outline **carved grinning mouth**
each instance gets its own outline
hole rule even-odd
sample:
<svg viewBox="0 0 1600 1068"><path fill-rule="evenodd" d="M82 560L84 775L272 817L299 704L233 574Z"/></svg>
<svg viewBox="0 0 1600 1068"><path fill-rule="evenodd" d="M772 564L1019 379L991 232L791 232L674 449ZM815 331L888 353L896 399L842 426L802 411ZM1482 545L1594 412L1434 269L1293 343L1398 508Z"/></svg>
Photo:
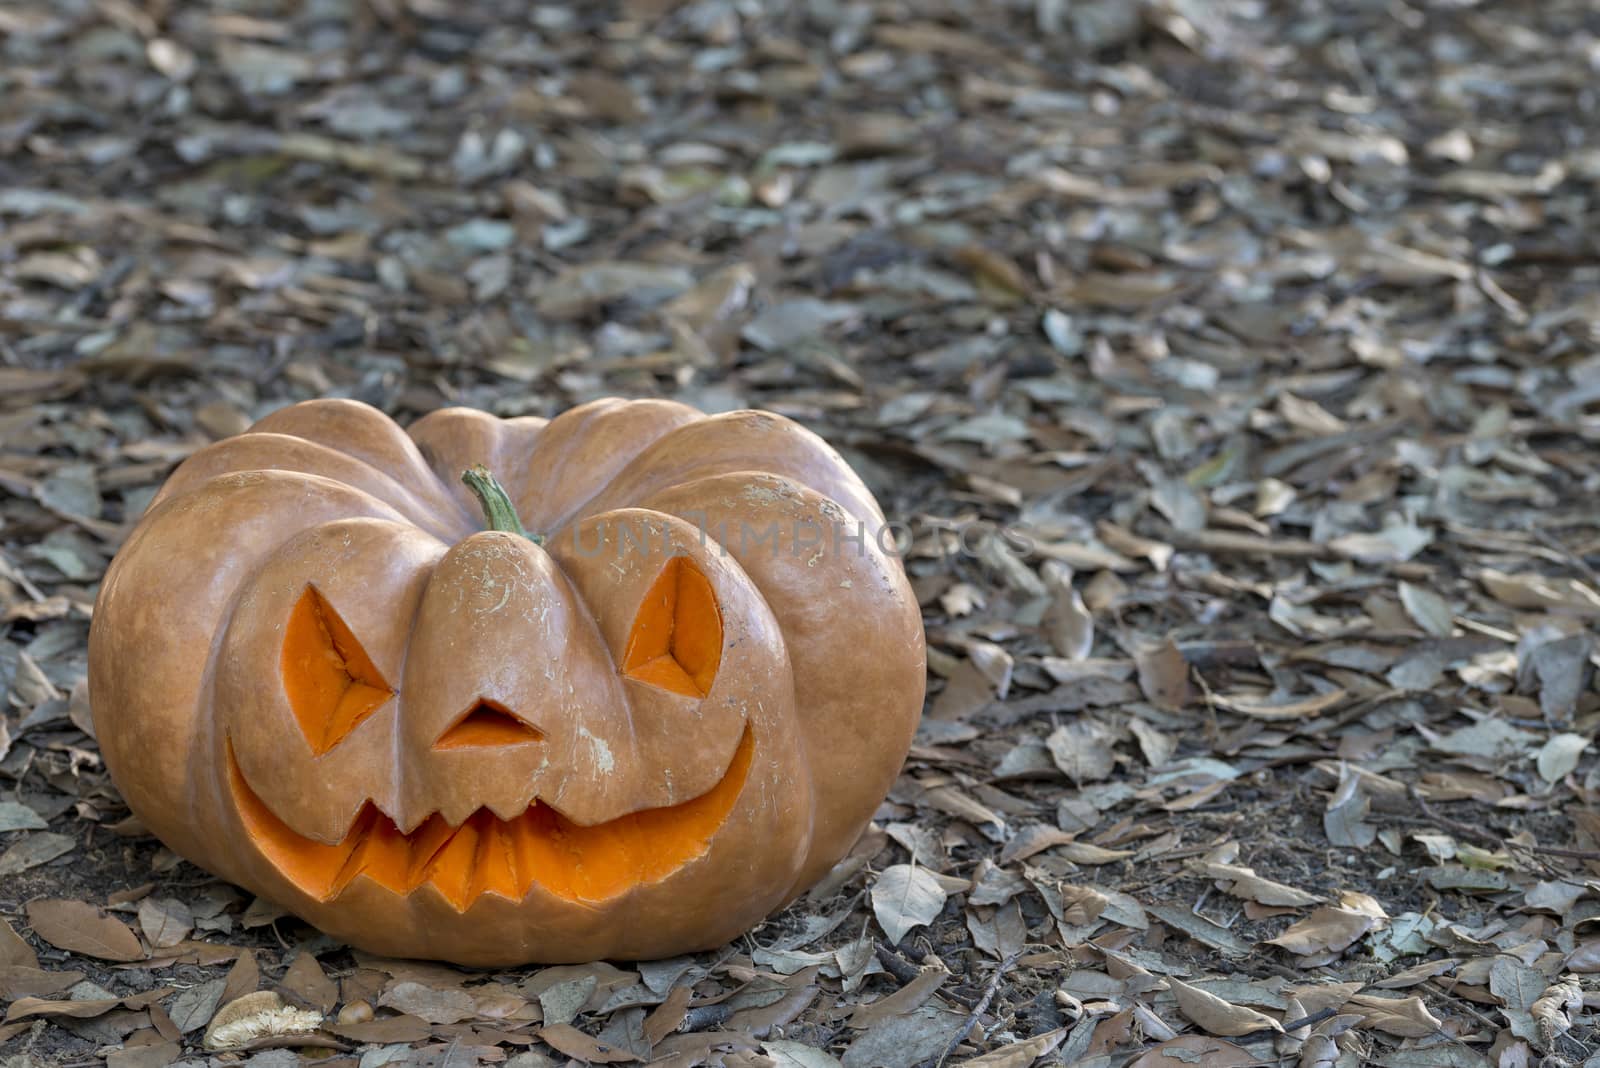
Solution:
<svg viewBox="0 0 1600 1068"><path fill-rule="evenodd" d="M341 841L331 845L303 836L279 819L249 785L228 742L229 779L246 834L276 868L301 890L322 901L335 900L361 875L402 896L430 883L457 911L464 911L483 893L520 901L536 883L550 893L571 901L592 903L618 896L634 886L659 881L705 853L713 836L730 814L745 784L754 751L749 725L722 780L701 796L676 805L636 812L594 825L579 825L538 799L519 816L505 821L483 807L458 826L450 826L437 812L407 834L368 800Z"/></svg>

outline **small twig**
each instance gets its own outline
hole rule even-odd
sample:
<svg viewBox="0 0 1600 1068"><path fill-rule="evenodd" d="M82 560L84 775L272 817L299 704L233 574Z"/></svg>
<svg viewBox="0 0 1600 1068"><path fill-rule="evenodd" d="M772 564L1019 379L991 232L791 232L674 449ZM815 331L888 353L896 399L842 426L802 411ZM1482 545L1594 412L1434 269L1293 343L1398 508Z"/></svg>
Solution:
<svg viewBox="0 0 1600 1068"><path fill-rule="evenodd" d="M1499 1029L1501 1025L1480 1011L1472 1005L1435 981L1427 980L1423 985L1452 1003L1459 1009L1474 1017L1482 1024L1493 1029Z"/></svg>
<svg viewBox="0 0 1600 1068"><path fill-rule="evenodd" d="M970 1034L976 1025L978 1018L986 1011L993 1000L1005 974L1022 955L1019 951L1008 956L1001 961L990 978L981 997L973 1006L967 1018L949 1041L935 1062L936 1068L940 1068L951 1055Z"/></svg>
<svg viewBox="0 0 1600 1068"><path fill-rule="evenodd" d="M1548 548L1562 556L1565 561L1597 588L1600 588L1600 575L1579 555L1546 531L1541 529L1534 529L1532 532L1535 538Z"/></svg>
<svg viewBox="0 0 1600 1068"><path fill-rule="evenodd" d="M874 945L876 956L885 969L902 984L909 983L921 974L921 969L902 957L882 941L878 941Z"/></svg>
<svg viewBox="0 0 1600 1068"><path fill-rule="evenodd" d="M1416 787L1412 786L1409 790L1410 795L1418 804L1422 812L1431 820L1441 826L1463 836L1495 845L1503 844L1503 840L1492 833L1474 825L1465 823L1443 815L1435 810Z"/></svg>
<svg viewBox="0 0 1600 1068"><path fill-rule="evenodd" d="M1528 845L1501 838L1476 826L1443 815L1433 808L1416 788L1412 786L1410 793L1426 817L1431 821L1461 835L1494 845L1517 850L1536 855L1548 855L1581 860L1600 862L1600 851L1571 849L1539 845Z"/></svg>

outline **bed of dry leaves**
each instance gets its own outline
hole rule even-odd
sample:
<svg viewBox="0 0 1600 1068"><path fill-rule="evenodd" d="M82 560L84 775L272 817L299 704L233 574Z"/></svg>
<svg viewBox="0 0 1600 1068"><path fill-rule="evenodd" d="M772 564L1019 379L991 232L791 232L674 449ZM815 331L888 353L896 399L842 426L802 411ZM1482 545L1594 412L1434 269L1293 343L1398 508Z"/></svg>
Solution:
<svg viewBox="0 0 1600 1068"><path fill-rule="evenodd" d="M10 0L0 7L0 1048L0 1064L471 1064L658 1063L904 1068L948 1064L1507 1066L1595 1062L1600 769L1594 755L1600 575L1600 18L1588 0L1283 0L636 0L599 4L424 0ZM104 774L86 714L85 639L95 586L110 555L174 462L285 402L318 395L358 396L405 419L448 402L542 414L605 393L675 396L712 409L760 405L800 418L841 447L916 538L908 556L930 637L930 706L906 771L853 856L799 904L716 955L484 974L366 957L187 866L139 831Z"/></svg>

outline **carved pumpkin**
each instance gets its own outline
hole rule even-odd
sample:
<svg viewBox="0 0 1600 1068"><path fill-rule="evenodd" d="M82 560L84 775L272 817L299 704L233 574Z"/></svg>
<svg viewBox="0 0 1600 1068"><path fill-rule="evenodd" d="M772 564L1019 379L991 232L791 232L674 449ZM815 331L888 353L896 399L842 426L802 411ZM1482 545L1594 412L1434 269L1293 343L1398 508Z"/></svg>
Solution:
<svg viewBox="0 0 1600 1068"><path fill-rule="evenodd" d="M925 647L919 612L899 562L880 546L881 512L859 479L819 437L776 415L747 411L709 417L676 402L597 400L548 421L446 408L403 431L376 410L353 401L321 400L290 406L191 456L170 478L106 573L89 639L91 707L111 775L142 822L181 855L290 909L333 935L376 952L484 965L654 957L719 946L804 890L849 850L907 754L924 695Z"/></svg>

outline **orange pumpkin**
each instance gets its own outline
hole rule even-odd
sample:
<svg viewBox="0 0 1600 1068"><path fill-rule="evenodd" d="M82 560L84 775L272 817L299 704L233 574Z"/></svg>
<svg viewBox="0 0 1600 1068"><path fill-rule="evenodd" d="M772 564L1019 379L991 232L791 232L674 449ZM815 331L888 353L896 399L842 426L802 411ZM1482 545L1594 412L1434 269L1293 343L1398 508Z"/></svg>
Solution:
<svg viewBox="0 0 1600 1068"><path fill-rule="evenodd" d="M112 564L98 596L90 639L90 700L105 761L135 814L177 853L290 909L331 934L375 952L483 965L657 957L716 946L740 934L814 882L851 847L903 763L924 697L925 651L920 615L874 499L844 461L815 435L777 415L747 410L709 417L676 402L597 400L548 421L441 409L403 431L371 406L324 399L290 406L195 454L175 471Z"/></svg>

